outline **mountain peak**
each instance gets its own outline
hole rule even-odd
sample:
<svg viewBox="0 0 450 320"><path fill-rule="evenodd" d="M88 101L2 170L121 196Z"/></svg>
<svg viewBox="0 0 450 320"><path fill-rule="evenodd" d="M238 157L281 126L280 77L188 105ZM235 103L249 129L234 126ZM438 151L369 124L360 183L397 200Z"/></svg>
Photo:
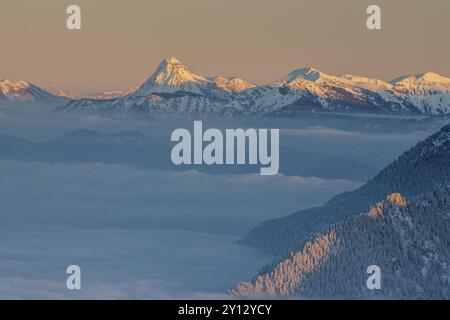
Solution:
<svg viewBox="0 0 450 320"><path fill-rule="evenodd" d="M433 72L428 72L421 75L420 75L419 79L422 79L430 82L443 83L450 83L450 79Z"/></svg>
<svg viewBox="0 0 450 320"><path fill-rule="evenodd" d="M183 64L180 60L173 56L172 57L164 59L164 63L165 62L168 64L173 64L171 65L179 64Z"/></svg>
<svg viewBox="0 0 450 320"><path fill-rule="evenodd" d="M361 76L350 74L346 74L340 75L339 78L348 81L352 84L362 88L377 92L385 90L389 90L392 89L392 84L389 83L379 79L366 77L367 76Z"/></svg>
<svg viewBox="0 0 450 320"><path fill-rule="evenodd" d="M188 67L181 62L181 61L174 57L170 57L163 60L158 66L156 70L153 74L151 78L154 77L154 81L158 83L162 83L165 79L174 80L173 78L180 78L177 80L188 80L192 74Z"/></svg>
<svg viewBox="0 0 450 320"><path fill-rule="evenodd" d="M30 84L29 82L20 80L21 81L12 81L8 79L4 79L0 81L0 87L1 89L14 90L22 89L26 88L30 86Z"/></svg>
<svg viewBox="0 0 450 320"><path fill-rule="evenodd" d="M450 78L445 77L437 73L431 72L427 72L425 73L408 75L397 78L391 81L392 84L406 83L406 82L410 83L413 82L427 82L431 83L450 84Z"/></svg>
<svg viewBox="0 0 450 320"><path fill-rule="evenodd" d="M77 94L71 92L71 93L65 91L51 84L50 84L44 89L48 92L53 95L57 97L62 97L72 99L76 99L80 97L76 95Z"/></svg>
<svg viewBox="0 0 450 320"><path fill-rule="evenodd" d="M312 67L303 67L292 72L280 79L275 82L276 86L285 85L290 83L294 83L299 81L301 82L304 80L311 82L316 82L325 79L335 79L336 77L326 74Z"/></svg>
<svg viewBox="0 0 450 320"><path fill-rule="evenodd" d="M317 79L321 77L322 73L318 70L312 67L303 67L288 74L294 78L302 78L306 80L312 81L316 81Z"/></svg>
<svg viewBox="0 0 450 320"><path fill-rule="evenodd" d="M208 79L216 84L218 88L228 92L238 93L247 89L253 88L256 86L255 85L247 81L246 81L239 77L227 77L217 76L219 77L214 77L208 78Z"/></svg>
<svg viewBox="0 0 450 320"><path fill-rule="evenodd" d="M184 63L175 57L173 55L172 57L166 58L161 61L157 68L157 72L159 70L163 70L167 68L177 68L188 69L188 67L187 66L183 64Z"/></svg>
<svg viewBox="0 0 450 320"><path fill-rule="evenodd" d="M8 79L4 79L0 81L0 96L5 97L9 101L20 101L24 102L29 101L46 101L44 102L54 101L58 103L65 101L66 98L53 95L53 94L37 86L30 82L21 80L19 81L12 81Z"/></svg>
<svg viewBox="0 0 450 320"><path fill-rule="evenodd" d="M155 72L151 76L140 88L136 93L138 95L150 95L154 93L174 93L178 91L183 91L198 94L202 94L202 85L211 82L204 77L193 73L193 72L178 59L174 57L170 57L163 60L158 66Z"/></svg>

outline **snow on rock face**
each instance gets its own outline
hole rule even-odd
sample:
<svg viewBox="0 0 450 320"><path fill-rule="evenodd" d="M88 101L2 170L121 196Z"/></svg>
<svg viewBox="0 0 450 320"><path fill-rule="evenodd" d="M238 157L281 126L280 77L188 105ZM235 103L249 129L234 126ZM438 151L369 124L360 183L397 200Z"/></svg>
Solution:
<svg viewBox="0 0 450 320"><path fill-rule="evenodd" d="M7 79L5 79L0 82L0 89L4 96L9 100L34 100L34 96L29 93L28 91L30 87L29 83L24 81L20 81L14 82Z"/></svg>
<svg viewBox="0 0 450 320"><path fill-rule="evenodd" d="M76 99L80 97L74 93L70 92L70 93L63 90L55 86L50 84L44 89L48 92L55 96L59 97L63 97L71 99Z"/></svg>
<svg viewBox="0 0 450 320"><path fill-rule="evenodd" d="M341 76L335 76L327 74L310 67L305 67L289 74L278 80L274 84L275 86L280 87L286 86L292 88L296 88L298 89L315 87L320 88L329 88L331 87L340 88L350 92L358 92L358 89L364 89L375 92L383 91L392 89L393 85L381 80L361 76L357 76L349 74L345 74ZM323 94L327 94L326 90L322 89ZM317 89L318 92L321 91Z"/></svg>
<svg viewBox="0 0 450 320"><path fill-rule="evenodd" d="M9 101L46 101L60 98L26 81L18 81L14 82L6 79L0 81L0 96Z"/></svg>
<svg viewBox="0 0 450 320"><path fill-rule="evenodd" d="M296 104L303 108L315 104L317 111L348 112L389 113L415 113L414 107L410 105L404 105L401 99L389 88L393 86L388 84L382 86L383 82L380 80L354 76L346 75L340 77L324 73L316 69L309 67L296 70L274 82L272 86L279 88L284 92L292 96L298 95Z"/></svg>
<svg viewBox="0 0 450 320"><path fill-rule="evenodd" d="M424 114L445 114L450 113L450 79L442 76L436 73L428 72L428 73L405 76L396 79L390 82L394 85L393 90L404 96Z"/></svg>
<svg viewBox="0 0 450 320"><path fill-rule="evenodd" d="M121 90L115 90L102 92L94 93L88 95L83 98L102 100L108 100L120 98L134 93L140 88L136 87L130 87L132 88Z"/></svg>
<svg viewBox="0 0 450 320"><path fill-rule="evenodd" d="M299 69L292 72L278 80L274 83L278 86L284 85L297 80L302 79L307 80L313 82L320 80L333 78L330 76L315 69L311 67L305 67L300 69Z"/></svg>
<svg viewBox="0 0 450 320"><path fill-rule="evenodd" d="M417 83L417 82L428 83L435 83L445 85L450 85L450 78L444 77L436 73L430 72L426 72L428 73L420 74L408 75L397 78L391 81L391 83L395 85L399 84L408 85L406 84L413 85Z"/></svg>
<svg viewBox="0 0 450 320"><path fill-rule="evenodd" d="M163 60L151 76L139 89L136 93L136 95L145 96L157 93L173 93L181 91L202 95L204 94L205 87L206 87L213 83L205 77L192 73L187 66L186 66L180 61L174 57Z"/></svg>
<svg viewBox="0 0 450 320"><path fill-rule="evenodd" d="M248 89L256 87L255 85L242 79L243 78L235 77L230 77L232 78L224 77L219 77L208 78L212 81L217 85L217 87L225 91L233 93L238 93Z"/></svg>
<svg viewBox="0 0 450 320"><path fill-rule="evenodd" d="M387 82L378 79L361 76L357 76L349 74L345 74L340 76L340 78L344 79L348 81L349 81L355 85L369 90L376 91L391 90L393 87L393 85Z"/></svg>

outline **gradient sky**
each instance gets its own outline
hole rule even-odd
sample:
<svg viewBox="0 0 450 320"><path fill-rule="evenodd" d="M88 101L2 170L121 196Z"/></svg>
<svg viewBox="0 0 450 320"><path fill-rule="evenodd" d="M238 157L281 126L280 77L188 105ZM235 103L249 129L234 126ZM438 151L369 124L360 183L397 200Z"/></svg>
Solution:
<svg viewBox="0 0 450 320"><path fill-rule="evenodd" d="M43 0L0 0L1 55L0 64L0 77L15 80L28 80L43 86L52 84L65 90L80 93L90 93L139 85L149 76L164 57L176 56L197 73L207 76L217 75L238 76L258 84L272 81L299 67L312 66L324 72L335 74L346 73L366 75L388 80L403 74L431 71L450 76L450 0L316 0L312 1L292 0ZM370 31L366 29L366 9L369 4L379 4L382 9L383 31ZM82 31L70 31L66 29L66 7L71 4L79 4L82 10Z"/></svg>

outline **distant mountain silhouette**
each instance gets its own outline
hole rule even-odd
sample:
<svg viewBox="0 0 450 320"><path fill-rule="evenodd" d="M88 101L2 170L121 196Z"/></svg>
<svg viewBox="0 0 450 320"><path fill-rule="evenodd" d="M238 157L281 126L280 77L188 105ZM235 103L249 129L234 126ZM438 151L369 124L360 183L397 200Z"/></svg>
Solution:
<svg viewBox="0 0 450 320"><path fill-rule="evenodd" d="M95 131L82 129L69 132L52 141L44 143L36 143L7 135L0 135L0 160L36 161L69 163L89 163L98 162L108 164L119 164L151 169L180 170L194 169L211 174L228 174L259 173L259 165L222 166L192 165L175 166L172 162L170 157L172 145L155 142L142 133L133 131L110 134L102 134ZM339 178L364 181L371 177L375 172L373 168L355 161L339 157L281 147L280 172L286 175L295 175L307 177L316 177L328 179L335 179Z"/></svg>

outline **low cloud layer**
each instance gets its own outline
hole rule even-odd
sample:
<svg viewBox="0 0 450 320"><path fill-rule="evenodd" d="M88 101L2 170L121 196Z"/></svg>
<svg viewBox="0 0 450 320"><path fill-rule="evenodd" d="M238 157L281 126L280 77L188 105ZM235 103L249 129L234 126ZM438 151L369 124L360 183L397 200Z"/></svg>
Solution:
<svg viewBox="0 0 450 320"><path fill-rule="evenodd" d="M265 177L258 175L212 176L195 171L181 172L151 171L122 166L95 164L71 165L0 161L0 201L1 205L0 224L0 298L204 298L225 297L224 293L237 282L249 278L271 258L234 243L239 236L261 221L273 217L286 214L301 208L321 204L337 193L355 188L360 184L352 181L279 176ZM65 268L71 264L78 264L82 270L82 292L72 292L65 289Z"/></svg>
<svg viewBox="0 0 450 320"><path fill-rule="evenodd" d="M4 223L11 222L70 225L88 228L165 228L240 235L259 222L274 216L283 215L302 208L319 205L338 193L356 188L360 183L343 180L326 180L314 178L288 177L280 175L273 177L265 177L257 175L213 176L194 171L180 172L156 171L143 170L122 166L96 164L66 165L38 163L0 162L0 173L2 180L0 187L0 200L6 213L0 216L0 221Z"/></svg>
<svg viewBox="0 0 450 320"><path fill-rule="evenodd" d="M267 258L249 249L234 245L235 237L181 231L98 229L84 229L72 227L13 224L0 226L0 240L3 244L0 250L0 259L2 263L0 267L0 297L5 298L164 298L174 297L187 298L194 296L207 298L211 295L224 295L225 291L233 285L235 280L248 278L263 263L267 262ZM82 274L82 291L70 291L65 288L66 267L72 264L80 265Z"/></svg>

